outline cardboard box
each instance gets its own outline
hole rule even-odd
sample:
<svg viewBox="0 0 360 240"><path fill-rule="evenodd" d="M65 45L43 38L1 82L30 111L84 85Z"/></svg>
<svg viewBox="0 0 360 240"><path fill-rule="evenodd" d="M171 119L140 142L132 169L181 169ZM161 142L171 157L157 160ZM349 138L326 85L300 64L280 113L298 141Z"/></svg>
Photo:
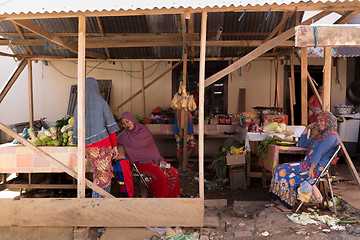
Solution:
<svg viewBox="0 0 360 240"><path fill-rule="evenodd" d="M281 115L276 115L264 114L263 117L263 121L264 125L268 125L267 124L272 122L285 123L287 126L288 124L288 115L283 114Z"/></svg>
<svg viewBox="0 0 360 240"><path fill-rule="evenodd" d="M246 163L246 161L245 157L246 153L245 152L242 154L238 155L234 155L226 156L227 161L227 165L245 165Z"/></svg>

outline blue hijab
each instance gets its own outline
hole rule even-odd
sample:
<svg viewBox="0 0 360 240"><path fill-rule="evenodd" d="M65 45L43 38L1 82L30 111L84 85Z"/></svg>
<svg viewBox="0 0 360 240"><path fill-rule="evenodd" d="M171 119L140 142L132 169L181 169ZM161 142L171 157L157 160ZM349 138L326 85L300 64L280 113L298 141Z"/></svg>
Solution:
<svg viewBox="0 0 360 240"><path fill-rule="evenodd" d="M116 132L119 128L107 103L101 96L99 91L99 87L96 79L92 78L86 78L85 81L85 131L86 129L85 138L85 145L87 146L100 141L108 137L110 133ZM77 105L74 112L74 124L73 143L78 145L77 130Z"/></svg>

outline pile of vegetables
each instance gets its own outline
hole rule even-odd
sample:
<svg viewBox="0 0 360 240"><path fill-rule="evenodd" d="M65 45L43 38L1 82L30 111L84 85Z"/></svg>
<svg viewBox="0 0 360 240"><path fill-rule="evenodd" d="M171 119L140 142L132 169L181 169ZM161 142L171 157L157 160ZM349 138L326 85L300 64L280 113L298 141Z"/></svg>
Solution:
<svg viewBox="0 0 360 240"><path fill-rule="evenodd" d="M22 132L21 136L30 141L33 145L38 146L75 146L72 141L72 136L73 132L72 130L74 123L74 118L71 116L67 116L67 117L57 121L55 126L53 126L47 129L43 127L36 135L32 127L26 128ZM13 143L16 144L20 144L18 141L14 140Z"/></svg>
<svg viewBox="0 0 360 240"><path fill-rule="evenodd" d="M244 153L245 151L245 146L239 147L235 146L231 146L229 150L228 155L239 155Z"/></svg>
<svg viewBox="0 0 360 240"><path fill-rule="evenodd" d="M268 124L263 127L263 132L270 133L281 133L286 132L286 124L284 123L272 122Z"/></svg>
<svg viewBox="0 0 360 240"><path fill-rule="evenodd" d="M270 136L261 141L258 146L257 150L259 154L265 154L267 150L267 146L270 144L278 144L276 143L281 142L285 141L281 138L275 135L272 137Z"/></svg>

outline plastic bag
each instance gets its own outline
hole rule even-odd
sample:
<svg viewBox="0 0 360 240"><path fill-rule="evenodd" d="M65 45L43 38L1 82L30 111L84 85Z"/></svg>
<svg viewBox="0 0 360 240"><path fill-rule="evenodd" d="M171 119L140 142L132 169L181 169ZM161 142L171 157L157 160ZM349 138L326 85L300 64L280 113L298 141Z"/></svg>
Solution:
<svg viewBox="0 0 360 240"><path fill-rule="evenodd" d="M312 195L310 201L312 202L321 203L323 200L323 198L319 190L316 186L317 185L313 185L312 188Z"/></svg>
<svg viewBox="0 0 360 240"><path fill-rule="evenodd" d="M312 187L309 183L308 181L303 181L300 185L297 191L298 193L298 199L304 202L309 202L312 195Z"/></svg>
<svg viewBox="0 0 360 240"><path fill-rule="evenodd" d="M171 107L174 109L181 109L181 105L182 97L177 93L176 93L173 98L172 101Z"/></svg>

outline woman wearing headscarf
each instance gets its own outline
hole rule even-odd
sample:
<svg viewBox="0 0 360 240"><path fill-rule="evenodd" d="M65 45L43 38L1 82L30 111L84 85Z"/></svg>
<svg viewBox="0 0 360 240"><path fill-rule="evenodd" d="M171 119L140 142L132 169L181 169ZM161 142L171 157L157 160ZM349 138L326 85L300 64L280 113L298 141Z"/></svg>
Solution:
<svg viewBox="0 0 360 240"><path fill-rule="evenodd" d="M336 131L337 127L337 119L330 111L323 111L318 114L316 122L307 126L301 136L299 142L299 146L309 149L304 161L296 163L287 163L276 166L273 170L273 175L270 188L270 196L277 201L270 206L272 210L284 212L290 212L294 206L296 201L296 190L299 185L308 178L309 179L314 179L320 176L325 167L330 160L339 143L339 137ZM315 136L308 139L308 130L315 128L320 132Z"/></svg>
<svg viewBox="0 0 360 240"><path fill-rule="evenodd" d="M110 192L111 184L111 180L113 176L112 167L112 158L117 157L117 145L116 132L119 128L107 103L100 95L97 81L93 78L86 78L85 81L85 150L86 158L90 161L93 168L93 182L97 185L105 190L105 191ZM77 106L74 112L74 124L73 143L78 144L77 129ZM92 193L92 198L101 198L101 195L94 191Z"/></svg>
<svg viewBox="0 0 360 240"><path fill-rule="evenodd" d="M160 154L152 135L146 126L139 124L133 115L128 112L123 112L120 117L121 124L123 125L124 129L117 137L118 142L124 145L127 154L131 164L135 164L139 171L150 179L148 185L153 196L158 198L177 197L180 193L180 189L178 179L178 171L167 163ZM169 168L164 167L169 165Z"/></svg>

